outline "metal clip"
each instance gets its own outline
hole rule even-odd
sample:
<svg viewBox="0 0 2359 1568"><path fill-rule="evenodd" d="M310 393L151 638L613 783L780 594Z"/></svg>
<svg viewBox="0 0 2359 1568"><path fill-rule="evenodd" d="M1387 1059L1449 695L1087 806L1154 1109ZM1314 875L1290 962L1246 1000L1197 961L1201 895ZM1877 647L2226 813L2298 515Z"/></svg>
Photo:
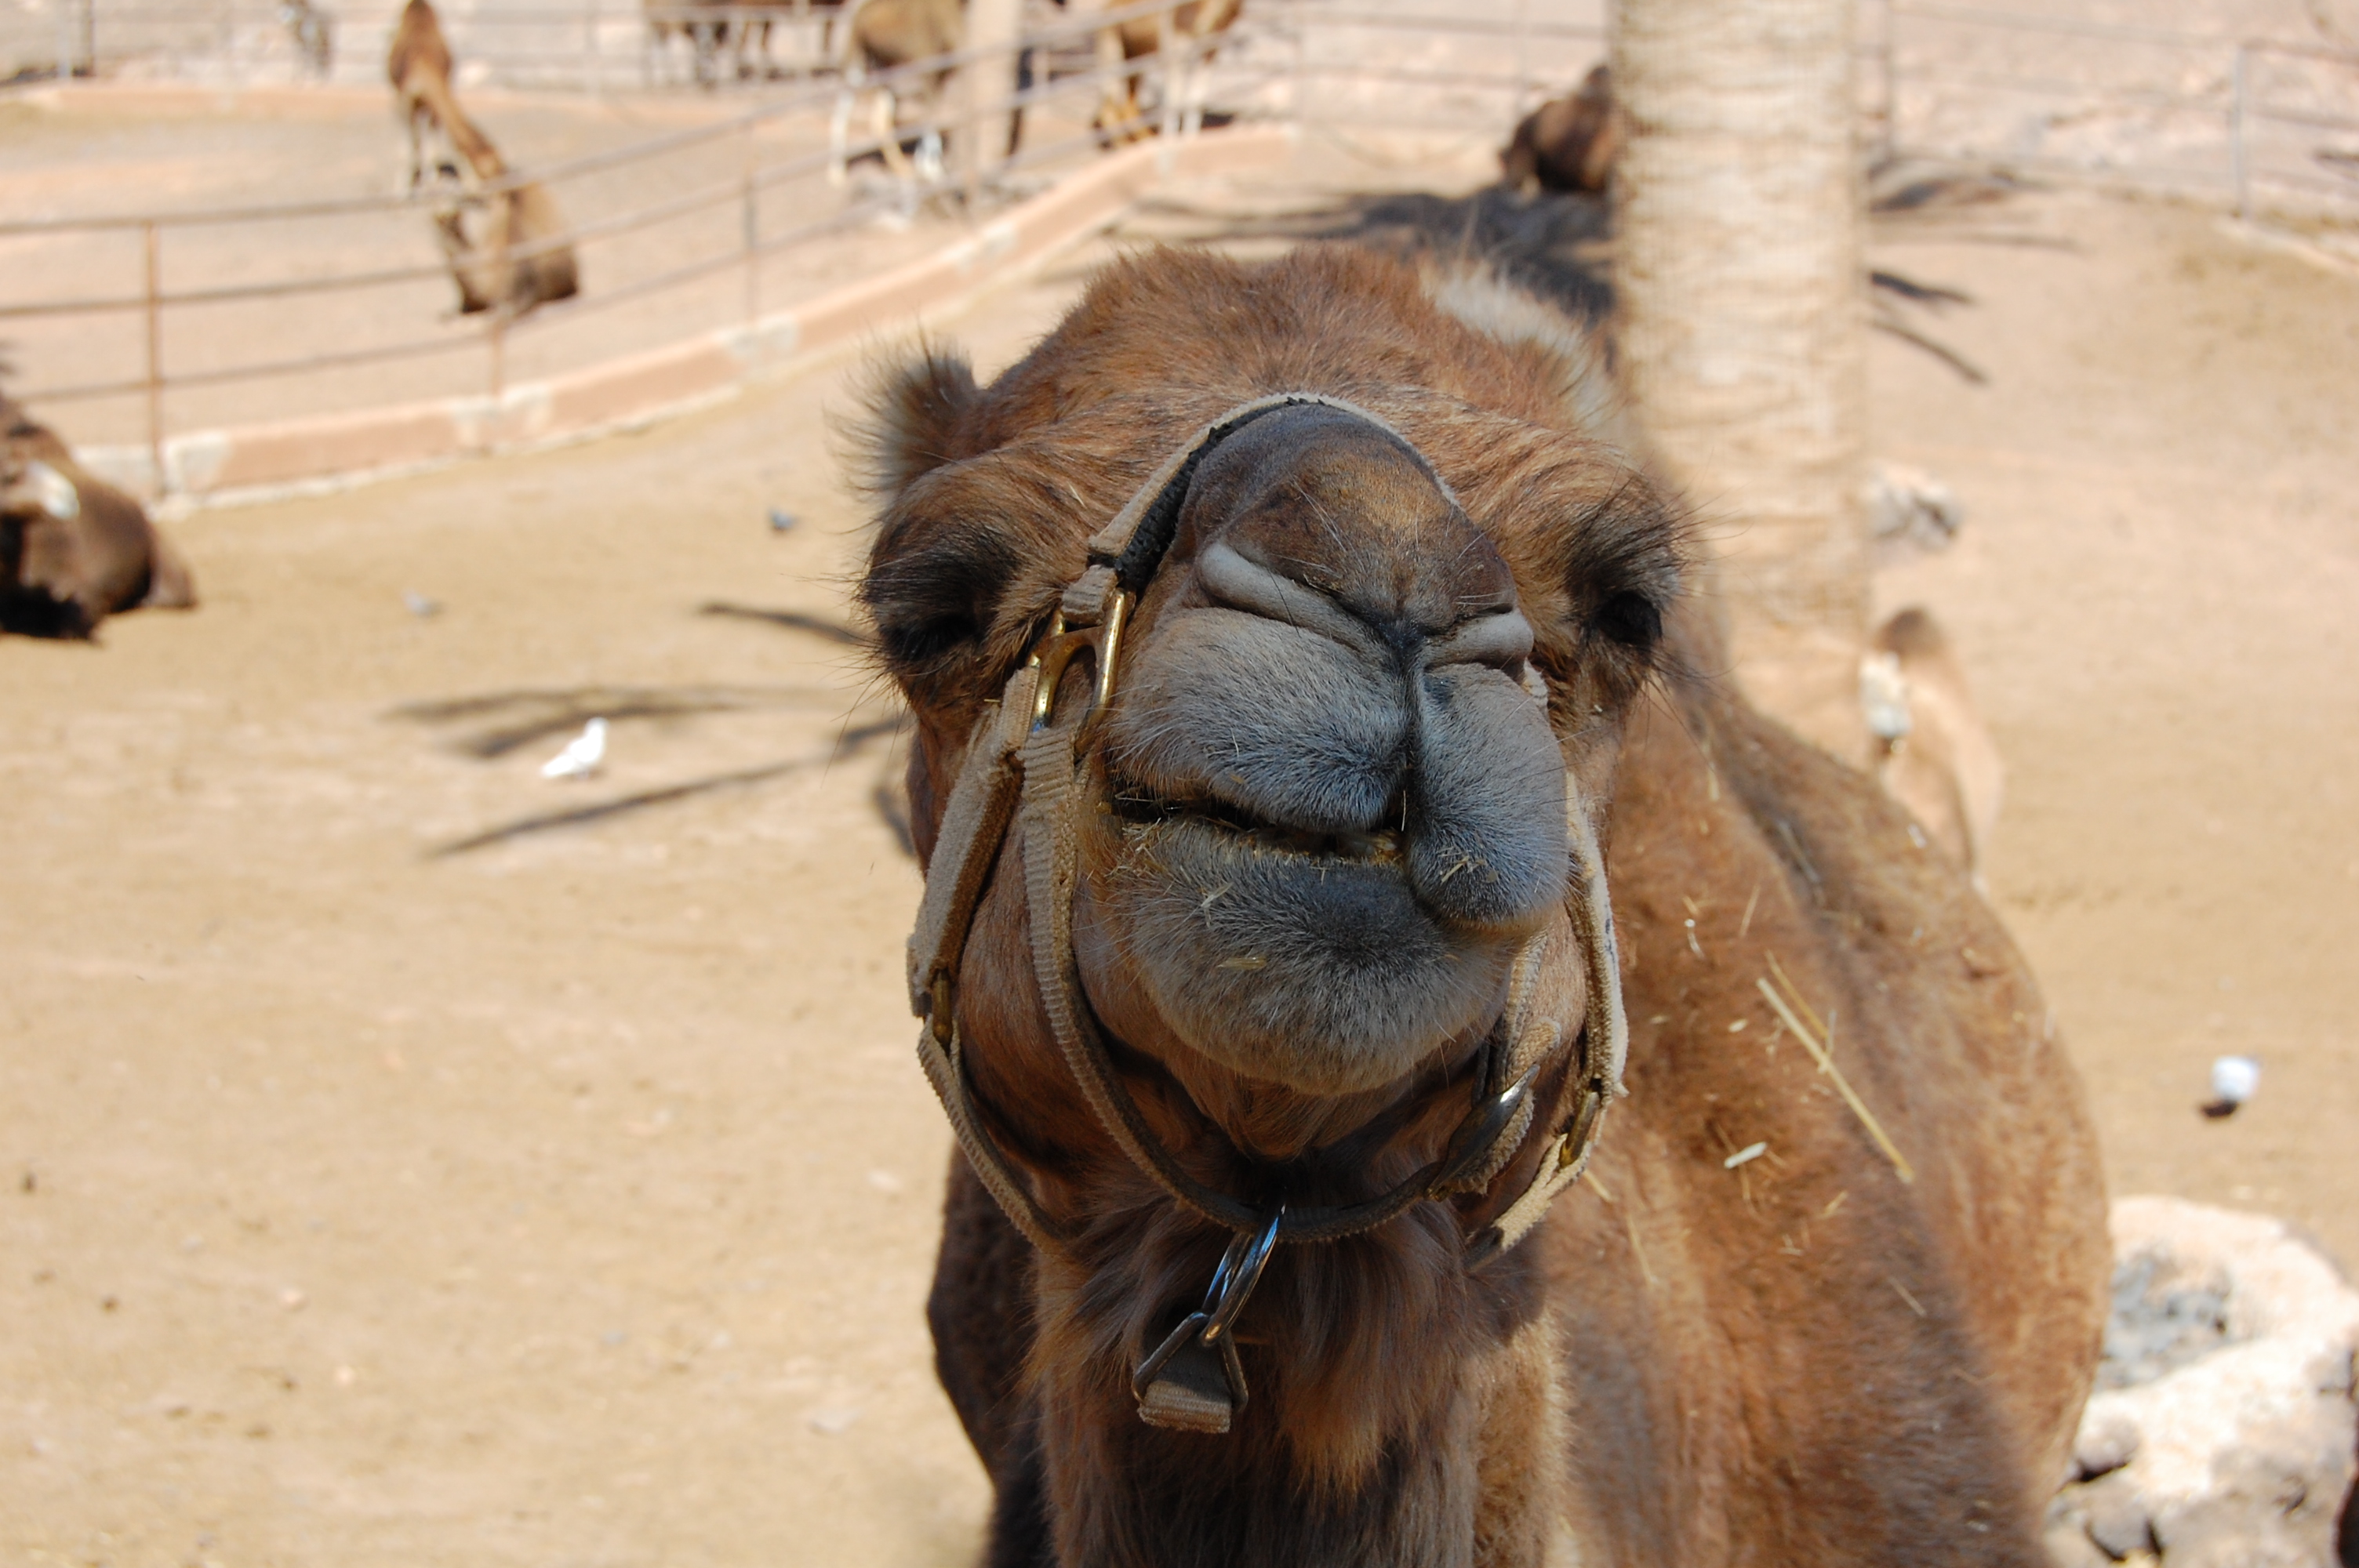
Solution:
<svg viewBox="0 0 2359 1568"><path fill-rule="evenodd" d="M1093 684L1088 706L1074 736L1077 752L1107 714L1114 695L1122 639L1132 600L1129 593L1118 591L1112 597L1103 626L1066 630L1061 611L1052 618L1049 629L1029 661L1040 671L1033 699L1032 728L1035 731L1053 722L1056 701L1064 674L1074 655L1087 649L1093 665Z"/></svg>
<svg viewBox="0 0 2359 1568"><path fill-rule="evenodd" d="M1237 1233L1224 1251L1201 1309L1183 1319L1137 1368L1132 1382L1142 1420L1152 1425L1212 1433L1226 1433L1249 1400L1249 1390L1232 1328L1253 1292L1273 1250L1286 1208L1280 1205L1259 1231Z"/></svg>

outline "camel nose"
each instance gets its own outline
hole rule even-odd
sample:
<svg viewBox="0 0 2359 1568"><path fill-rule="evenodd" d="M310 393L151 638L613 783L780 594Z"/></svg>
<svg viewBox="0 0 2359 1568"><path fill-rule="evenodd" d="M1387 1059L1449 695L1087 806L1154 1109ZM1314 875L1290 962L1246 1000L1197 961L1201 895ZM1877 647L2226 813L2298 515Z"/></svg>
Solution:
<svg viewBox="0 0 2359 1568"><path fill-rule="evenodd" d="M1515 662L1528 653L1529 633L1519 617L1513 575L1491 540L1469 519L1423 459L1392 432L1339 408L1306 406L1278 411L1249 426L1209 459L1191 487L1187 513L1209 588L1240 594L1239 607L1289 622L1310 600L1344 612L1387 645L1406 654L1422 643L1465 636L1470 656L1522 639L1502 660ZM1284 580L1288 588L1249 587L1233 568L1237 557Z"/></svg>
<svg viewBox="0 0 2359 1568"><path fill-rule="evenodd" d="M1526 665L1534 640L1500 555L1415 454L1382 428L1328 409L1301 409L1258 423L1232 441L1263 438L1242 451L1219 450L1189 494L1179 543L1191 553L1188 582L1149 628L1111 729L1114 770L1151 795L1208 804L1234 819L1298 835L1378 838L1397 849L1400 867L1420 903L1456 925L1519 929L1563 892L1562 765L1545 714L1545 689Z"/></svg>

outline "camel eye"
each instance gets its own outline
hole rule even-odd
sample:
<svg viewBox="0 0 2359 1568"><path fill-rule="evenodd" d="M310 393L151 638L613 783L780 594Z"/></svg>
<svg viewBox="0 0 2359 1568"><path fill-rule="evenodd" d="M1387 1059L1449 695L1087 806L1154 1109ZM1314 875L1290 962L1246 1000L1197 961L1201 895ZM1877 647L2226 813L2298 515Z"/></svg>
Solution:
<svg viewBox="0 0 2359 1568"><path fill-rule="evenodd" d="M964 644L980 642L981 629L973 615L962 611L906 621L888 621L879 627L881 648L888 662L897 669L914 671L929 669Z"/></svg>
<svg viewBox="0 0 2359 1568"><path fill-rule="evenodd" d="M929 686L953 674L983 643L1016 566L1007 544L982 530L953 527L904 553L891 556L882 551L860 593L876 625L880 650L889 668L907 687Z"/></svg>
<svg viewBox="0 0 2359 1568"><path fill-rule="evenodd" d="M1649 653L1660 637L1662 630L1661 611L1652 600L1638 592L1624 591L1610 594L1592 614L1592 628L1599 634L1636 653Z"/></svg>

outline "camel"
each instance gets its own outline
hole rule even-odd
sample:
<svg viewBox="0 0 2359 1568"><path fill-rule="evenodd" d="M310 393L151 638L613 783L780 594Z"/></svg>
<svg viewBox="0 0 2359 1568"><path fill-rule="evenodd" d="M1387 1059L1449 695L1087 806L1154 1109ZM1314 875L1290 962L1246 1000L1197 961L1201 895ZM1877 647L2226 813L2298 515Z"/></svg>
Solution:
<svg viewBox="0 0 2359 1568"><path fill-rule="evenodd" d="M929 1312L940 1379L995 1484L987 1564L1171 1565L2044 1564L2038 1531L2097 1359L2109 1276L2101 1172L2084 1098L2030 974L1995 915L1872 781L1758 715L1734 688L1680 506L1593 427L1595 356L1572 321L1491 276L1316 244L1261 265L1169 249L1113 263L1049 336L987 387L941 347L880 373L864 449L878 518L857 597L916 721L908 786L927 886L908 957L920 1060L957 1133Z"/></svg>
<svg viewBox="0 0 2359 1568"><path fill-rule="evenodd" d="M106 616L142 607L187 609L197 603L192 576L184 561L134 499L79 465L64 442L5 395L0 395L0 632L88 640Z"/></svg>
<svg viewBox="0 0 2359 1568"><path fill-rule="evenodd" d="M461 178L485 156L496 157L487 138L459 108L451 89L453 59L429 0L406 0L388 48L386 70L408 140L408 175L397 188L397 194L415 194L429 174L428 138L437 132L449 142L459 162L437 157L434 164Z"/></svg>
<svg viewBox="0 0 2359 1568"><path fill-rule="evenodd" d="M904 182L940 179L944 138L930 129L921 138L914 165L900 143L900 96L890 84L871 84L872 76L958 51L964 32L962 0L859 0L839 32L838 62L842 83L831 125L830 183L842 187L848 179L849 132L857 96L865 90L870 95L871 129L888 168ZM945 70L929 73L918 92L922 113L930 114L951 73Z"/></svg>
<svg viewBox="0 0 2359 1568"><path fill-rule="evenodd" d="M1095 129L1109 142L1136 140L1149 135L1137 100L1144 70L1134 63L1152 56L1170 59L1167 51L1176 45L1185 48L1175 82L1168 84L1175 101L1166 105L1166 116L1180 135L1193 135L1201 128L1212 49L1207 41L1233 27L1242 9L1242 0L1192 0L1175 8L1101 29L1096 36L1096 61L1103 83Z"/></svg>
<svg viewBox="0 0 2359 1568"><path fill-rule="evenodd" d="M1933 846L1982 885L1981 859L1998 813L2004 781L2004 766L1970 693L1962 666L1938 622L1922 607L1910 607L1893 615L1876 631L1862 676L1871 729L1878 749L1877 775L1887 790L1911 813Z"/></svg>
<svg viewBox="0 0 2359 1568"><path fill-rule="evenodd" d="M439 160L433 225L460 295L460 313L493 312L513 319L541 305L573 297L579 290L579 265L553 196L538 181L513 181L507 165L489 138L463 112L450 87L452 59L429 0L407 0L388 51L387 70L408 135L409 164L406 193L416 194L425 174L424 137L429 128L447 137L459 161Z"/></svg>
<svg viewBox="0 0 2359 1568"><path fill-rule="evenodd" d="M1539 191L1599 193L1604 190L1620 147L1621 131L1614 107L1608 66L1594 66L1575 92L1545 103L1518 124L1508 146L1500 154L1504 184L1528 195Z"/></svg>

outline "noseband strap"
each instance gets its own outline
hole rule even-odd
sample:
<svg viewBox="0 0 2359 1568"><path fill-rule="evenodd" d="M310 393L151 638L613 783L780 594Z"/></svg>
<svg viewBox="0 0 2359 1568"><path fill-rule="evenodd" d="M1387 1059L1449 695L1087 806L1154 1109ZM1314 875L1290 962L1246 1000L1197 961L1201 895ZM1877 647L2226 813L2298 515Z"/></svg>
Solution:
<svg viewBox="0 0 2359 1568"><path fill-rule="evenodd" d="M1064 1059L1097 1121L1133 1163L1180 1206L1232 1232L1260 1259L1275 1245L1334 1241L1383 1226L1419 1203L1484 1189L1522 1149L1538 1112L1530 1092L1547 1065L1569 1048L1575 1055L1560 1104L1571 1103L1529 1185L1466 1244L1465 1266L1477 1269L1520 1241L1585 1167L1608 1104L1619 1095L1627 1040L1611 911L1592 806L1566 781L1573 883L1567 909L1582 950L1587 989L1585 1022L1569 1046L1556 1028L1535 1031L1529 1007L1547 935L1537 936L1516 959L1507 1009L1474 1082L1473 1101L1438 1159L1381 1195L1351 1206L1259 1208L1196 1181L1152 1132L1115 1065L1081 986L1071 939L1088 743L1113 697L1126 617L1169 554L1192 477L1212 448L1262 416L1294 405L1332 406L1392 435L1440 483L1420 453L1385 421L1354 405L1321 395L1289 392L1241 404L1203 427L1149 477L1106 527L1088 540L1088 566L1066 590L1035 654L977 719L941 821L908 954L911 1006L922 1020L919 1057L979 1179L1020 1231L1038 1249L1071 1259L1072 1246L987 1128L968 1072L957 1022L956 989L965 944L1010 826L1022 812L1032 952L1040 997ZM1193 1336L1177 1330L1139 1371L1143 1415L1158 1423L1223 1432L1245 1394L1233 1344L1205 1326L1234 1320L1261 1268L1224 1269ZM1093 658L1093 688L1075 717L1055 711L1067 666L1084 651Z"/></svg>

